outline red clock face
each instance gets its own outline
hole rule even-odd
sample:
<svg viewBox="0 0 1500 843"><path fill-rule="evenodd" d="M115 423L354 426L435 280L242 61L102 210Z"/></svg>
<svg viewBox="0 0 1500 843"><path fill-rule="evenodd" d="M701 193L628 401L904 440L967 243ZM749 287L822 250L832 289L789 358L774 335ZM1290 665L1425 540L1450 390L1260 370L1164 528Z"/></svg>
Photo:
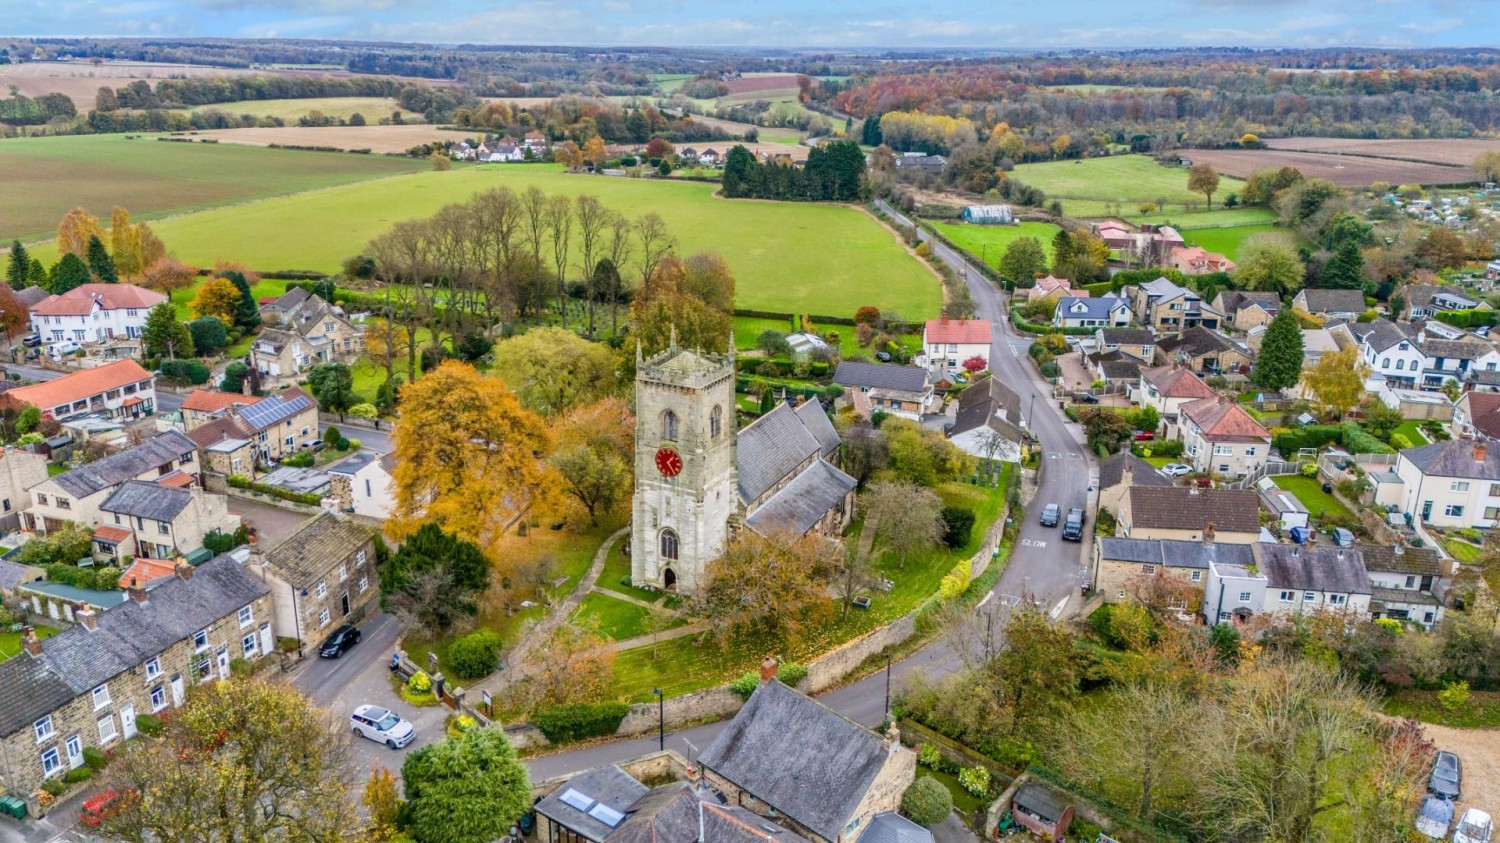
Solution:
<svg viewBox="0 0 1500 843"><path fill-rule="evenodd" d="M681 472L683 465L682 459L677 452L669 448L663 448L658 450L655 456L655 464L659 472L666 477L675 477Z"/></svg>

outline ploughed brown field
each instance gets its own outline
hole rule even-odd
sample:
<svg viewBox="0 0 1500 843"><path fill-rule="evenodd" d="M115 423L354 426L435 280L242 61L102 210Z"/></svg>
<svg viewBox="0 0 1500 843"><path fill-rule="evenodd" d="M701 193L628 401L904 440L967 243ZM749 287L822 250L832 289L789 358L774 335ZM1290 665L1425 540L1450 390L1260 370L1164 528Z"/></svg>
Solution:
<svg viewBox="0 0 1500 843"><path fill-rule="evenodd" d="M327 147L346 150L369 149L373 153L400 153L417 145L437 140L453 142L478 136L479 130L467 133L440 129L430 125L376 125L374 126L245 128L202 131L195 133L189 137L217 140L222 143L232 143L256 146L304 146Z"/></svg>
<svg viewBox="0 0 1500 843"><path fill-rule="evenodd" d="M1373 183L1439 185L1468 183L1476 180L1469 165L1458 166L1366 156L1273 149L1263 150L1228 149L1218 150L1196 149L1186 153L1194 162L1208 162L1222 174L1245 178L1259 170L1289 166L1297 168L1305 177L1325 179L1343 187L1367 187Z"/></svg>
<svg viewBox="0 0 1500 843"><path fill-rule="evenodd" d="M797 75L773 73L763 74L749 73L738 79L728 80L723 83L729 90L730 95L753 92L790 89L796 90L797 86Z"/></svg>
<svg viewBox="0 0 1500 843"><path fill-rule="evenodd" d="M1402 139L1382 140L1310 137L1268 139L1266 143L1271 149L1355 155L1448 165L1468 168L1481 152L1500 151L1500 139L1435 139L1413 140Z"/></svg>

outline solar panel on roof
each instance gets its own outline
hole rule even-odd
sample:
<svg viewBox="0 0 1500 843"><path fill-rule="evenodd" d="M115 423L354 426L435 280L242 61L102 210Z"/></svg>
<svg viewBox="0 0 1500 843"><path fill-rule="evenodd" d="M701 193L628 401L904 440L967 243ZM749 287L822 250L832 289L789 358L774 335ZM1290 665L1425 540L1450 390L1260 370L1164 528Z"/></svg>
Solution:
<svg viewBox="0 0 1500 843"><path fill-rule="evenodd" d="M588 810L588 815L612 828L620 824L624 818L624 813L602 803L598 803Z"/></svg>
<svg viewBox="0 0 1500 843"><path fill-rule="evenodd" d="M597 804L595 800L572 788L567 788L559 798L561 802L580 811L587 812Z"/></svg>

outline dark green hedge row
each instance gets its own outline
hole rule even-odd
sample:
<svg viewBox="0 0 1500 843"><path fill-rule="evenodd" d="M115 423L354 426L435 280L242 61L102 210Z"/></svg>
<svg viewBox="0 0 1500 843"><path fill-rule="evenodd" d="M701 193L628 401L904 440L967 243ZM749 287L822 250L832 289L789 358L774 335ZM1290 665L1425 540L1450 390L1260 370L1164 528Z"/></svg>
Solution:
<svg viewBox="0 0 1500 843"><path fill-rule="evenodd" d="M592 737L615 735L629 709L627 704L616 702L584 703L560 706L536 712L529 720L553 743L564 743Z"/></svg>

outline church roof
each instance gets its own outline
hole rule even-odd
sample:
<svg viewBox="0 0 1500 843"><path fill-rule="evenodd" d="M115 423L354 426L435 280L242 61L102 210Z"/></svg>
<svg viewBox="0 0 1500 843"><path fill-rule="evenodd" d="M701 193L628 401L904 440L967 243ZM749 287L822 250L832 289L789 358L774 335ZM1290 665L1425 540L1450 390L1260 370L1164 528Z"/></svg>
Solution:
<svg viewBox="0 0 1500 843"><path fill-rule="evenodd" d="M724 364L702 353L686 349L677 349L664 352L648 362L648 367L653 370L682 374L711 374L722 369Z"/></svg>
<svg viewBox="0 0 1500 843"><path fill-rule="evenodd" d="M839 436L821 403L817 401L807 401L796 408L796 414L820 445L823 457L828 457L837 452L842 440Z"/></svg>
<svg viewBox="0 0 1500 843"><path fill-rule="evenodd" d="M818 524L828 512L838 506L857 485L857 480L822 459L811 464L786 486L775 493L766 503L749 514L745 522L748 527L757 532L783 529L804 535Z"/></svg>
<svg viewBox="0 0 1500 843"><path fill-rule="evenodd" d="M738 485L741 501L747 504L754 502L809 459L821 454L823 447L818 437L810 430L806 419L786 403L778 403L775 408L739 432L736 440Z"/></svg>

